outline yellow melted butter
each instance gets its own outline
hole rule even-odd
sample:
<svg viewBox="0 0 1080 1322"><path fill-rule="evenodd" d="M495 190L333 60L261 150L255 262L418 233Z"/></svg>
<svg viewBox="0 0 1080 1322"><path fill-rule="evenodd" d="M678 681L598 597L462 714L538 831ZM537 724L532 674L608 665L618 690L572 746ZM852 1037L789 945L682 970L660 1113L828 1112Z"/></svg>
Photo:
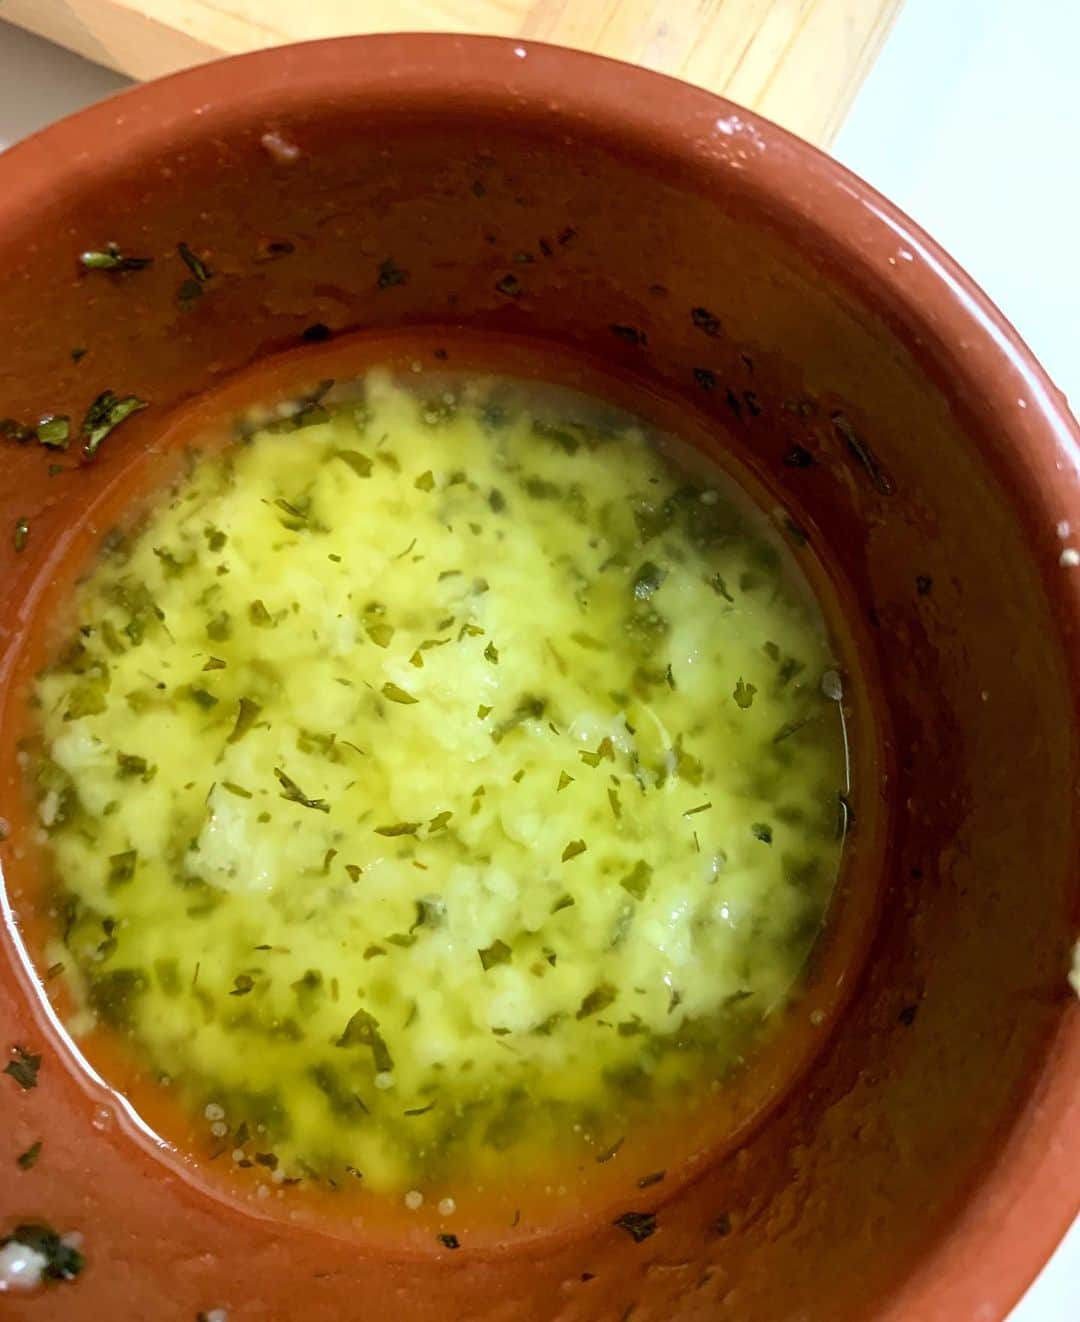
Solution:
<svg viewBox="0 0 1080 1322"><path fill-rule="evenodd" d="M75 1025L108 1024L229 1147L243 1122L291 1177L318 1180L351 1168L369 1188L394 1192L501 1161L517 1147L590 1142L695 1081L721 1078L792 988L823 916L839 863L838 795L844 784L842 731L827 633L795 568L724 480L686 476L629 420L615 424L569 397L541 401L505 382L475 382L429 398L373 371L360 399L314 408L197 462L138 529L101 557L76 591L77 641L37 682L43 752L35 774L60 890L64 933L54 944L82 1010Z"/></svg>

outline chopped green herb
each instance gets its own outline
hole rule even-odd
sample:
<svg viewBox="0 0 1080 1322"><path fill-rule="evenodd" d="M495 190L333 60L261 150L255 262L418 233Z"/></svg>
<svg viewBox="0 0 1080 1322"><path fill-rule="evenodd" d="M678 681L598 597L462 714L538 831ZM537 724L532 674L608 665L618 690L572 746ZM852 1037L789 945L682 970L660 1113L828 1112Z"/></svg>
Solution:
<svg viewBox="0 0 1080 1322"><path fill-rule="evenodd" d="M757 690L755 685L745 682L740 676L733 691L733 697L737 705L744 710L749 709Z"/></svg>
<svg viewBox="0 0 1080 1322"><path fill-rule="evenodd" d="M688 817L695 815L708 810L713 806L711 802L705 802L691 809L684 811L683 816Z"/></svg>
<svg viewBox="0 0 1080 1322"><path fill-rule="evenodd" d="M617 996L616 988L608 983L603 983L584 997L576 1013L576 1019L581 1020L590 1017L605 1009L613 1003Z"/></svg>
<svg viewBox="0 0 1080 1322"><path fill-rule="evenodd" d="M730 593L726 585L723 577L718 573L714 573L712 577L707 580L709 584L717 594L730 603L734 603L734 598Z"/></svg>
<svg viewBox="0 0 1080 1322"><path fill-rule="evenodd" d="M330 805L324 800L310 798L304 794L298 785L280 768L274 767L274 774L282 788L281 798L308 808L326 813L330 813Z"/></svg>
<svg viewBox="0 0 1080 1322"><path fill-rule="evenodd" d="M177 246L179 255L195 279L201 284L206 283L211 277L212 273L202 260L192 250L186 242L180 242Z"/></svg>
<svg viewBox="0 0 1080 1322"><path fill-rule="evenodd" d="M87 271L106 271L111 272L134 271L144 269L152 264L153 259L149 257L140 257L124 254L115 242L106 244L103 250L88 250L80 254L79 261Z"/></svg>
<svg viewBox="0 0 1080 1322"><path fill-rule="evenodd" d="M254 979L250 974L241 974L235 975L233 988L229 993L230 996L241 996L246 995L251 992L255 984Z"/></svg>
<svg viewBox="0 0 1080 1322"><path fill-rule="evenodd" d="M456 1250L460 1248L460 1243L457 1235L447 1232L440 1232L437 1237L440 1242L449 1250Z"/></svg>
<svg viewBox="0 0 1080 1322"><path fill-rule="evenodd" d="M339 450L335 452L334 457L341 460L360 478L370 478L373 467L373 462L369 457L355 450Z"/></svg>
<svg viewBox="0 0 1080 1322"><path fill-rule="evenodd" d="M557 786L557 792L560 792L573 782L574 778L564 771L561 770Z"/></svg>
<svg viewBox="0 0 1080 1322"><path fill-rule="evenodd" d="M375 827L375 833L385 837L397 837L411 835L416 835L422 823L404 821L393 824Z"/></svg>
<svg viewBox="0 0 1080 1322"><path fill-rule="evenodd" d="M563 850L561 858L563 862L569 861L587 851L587 846L584 840L579 839L570 841Z"/></svg>
<svg viewBox="0 0 1080 1322"><path fill-rule="evenodd" d="M431 819L428 825L428 833L432 834L445 828L450 819L453 815L453 811L444 810Z"/></svg>
<svg viewBox="0 0 1080 1322"><path fill-rule="evenodd" d="M656 1213L628 1212L615 1219L613 1225L629 1234L635 1243L640 1243L646 1240L654 1234L656 1229Z"/></svg>
<svg viewBox="0 0 1080 1322"><path fill-rule="evenodd" d="M621 1148L625 1141L625 1137L621 1137L594 1157L597 1164L604 1164L613 1159Z"/></svg>
<svg viewBox="0 0 1080 1322"><path fill-rule="evenodd" d="M69 444L71 428L69 415L46 415L39 420L36 430L37 439L40 444L52 449L66 450Z"/></svg>
<svg viewBox="0 0 1080 1322"><path fill-rule="evenodd" d="M493 664L497 664L499 660L499 653L493 642L489 642L485 648L483 654L486 660Z"/></svg>
<svg viewBox="0 0 1080 1322"><path fill-rule="evenodd" d="M408 705L417 703L418 699L393 682L388 681L383 684L381 692L389 700L402 705Z"/></svg>
<svg viewBox="0 0 1080 1322"><path fill-rule="evenodd" d="M202 668L204 672L218 670L226 668L226 662L220 658L210 657L206 662Z"/></svg>
<svg viewBox="0 0 1080 1322"><path fill-rule="evenodd" d="M619 881L620 886L640 902L645 898L652 880L653 868L644 860L638 860L631 871Z"/></svg>
<svg viewBox="0 0 1080 1322"><path fill-rule="evenodd" d="M771 826L767 823L760 822L756 822L751 825L751 832L756 839L770 846L773 841L773 834Z"/></svg>
<svg viewBox="0 0 1080 1322"><path fill-rule="evenodd" d="M650 561L645 561L639 569L633 583L633 594L636 600L643 601L650 599L659 588L666 577L666 572Z"/></svg>
<svg viewBox="0 0 1080 1322"><path fill-rule="evenodd" d="M83 454L89 458L94 456L102 443L113 430L134 413L147 407L147 402L133 395L120 398L112 390L105 390L91 403L82 422L81 431Z"/></svg>
<svg viewBox="0 0 1080 1322"><path fill-rule="evenodd" d="M255 599L249 604L248 613L250 622L257 627L272 627L274 623L273 617L261 599Z"/></svg>
<svg viewBox="0 0 1080 1322"><path fill-rule="evenodd" d="M361 1046L371 1049L375 1068L378 1073L388 1072L393 1069L392 1057L381 1034L378 1021L365 1009L358 1009L351 1017L336 1044L340 1049Z"/></svg>
<svg viewBox="0 0 1080 1322"><path fill-rule="evenodd" d="M387 259L380 263L377 280L378 289L386 289L407 283L408 273L397 266L393 259Z"/></svg>
<svg viewBox="0 0 1080 1322"><path fill-rule="evenodd" d="M38 1074L42 1060L41 1055L28 1052L22 1045L16 1045L11 1048L11 1057L2 1073L8 1074L23 1091L28 1091L37 1086Z"/></svg>
<svg viewBox="0 0 1080 1322"><path fill-rule="evenodd" d="M429 468L415 479L414 487L423 491L429 492L435 487L435 481L433 473Z"/></svg>
<svg viewBox="0 0 1080 1322"><path fill-rule="evenodd" d="M137 850L132 849L112 855L108 859L107 885L111 889L130 883L134 877L138 859Z"/></svg>
<svg viewBox="0 0 1080 1322"><path fill-rule="evenodd" d="M239 701L238 710L233 730L225 741L230 744L238 742L251 729L261 712L261 708L259 704L243 696Z"/></svg>
<svg viewBox="0 0 1080 1322"><path fill-rule="evenodd" d="M18 1155L16 1159L16 1163L21 1170L30 1170L36 1165L41 1153L42 1147L42 1140L38 1139L30 1147Z"/></svg>
<svg viewBox="0 0 1080 1322"><path fill-rule="evenodd" d="M510 962L512 957L512 949L501 940L497 939L490 946L477 952L485 972L498 965Z"/></svg>
<svg viewBox="0 0 1080 1322"><path fill-rule="evenodd" d="M381 622L366 625L366 631L371 641L379 647L384 649L388 647L394 636L395 632L394 626ZM395 698L395 702L403 700Z"/></svg>

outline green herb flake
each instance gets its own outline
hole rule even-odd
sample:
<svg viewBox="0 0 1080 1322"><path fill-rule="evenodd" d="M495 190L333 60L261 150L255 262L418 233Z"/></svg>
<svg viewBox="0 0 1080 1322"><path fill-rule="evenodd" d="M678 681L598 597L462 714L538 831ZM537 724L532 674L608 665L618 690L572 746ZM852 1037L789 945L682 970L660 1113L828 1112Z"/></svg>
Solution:
<svg viewBox="0 0 1080 1322"><path fill-rule="evenodd" d="M32 1053L19 1044L11 1048L11 1058L2 1072L11 1077L21 1090L28 1091L36 1087L38 1082L38 1074L42 1061L41 1055Z"/></svg>
<svg viewBox="0 0 1080 1322"><path fill-rule="evenodd" d="M575 905L576 901L574 897L568 893L564 893L552 906L551 913L554 914Z"/></svg>
<svg viewBox="0 0 1080 1322"><path fill-rule="evenodd" d="M636 899L640 901L644 899L651 884L654 869L644 860L638 860L631 871L619 881L620 886Z"/></svg>
<svg viewBox="0 0 1080 1322"><path fill-rule="evenodd" d="M415 488L429 493L435 487L435 480L432 470L427 470L417 477L414 483Z"/></svg>
<svg viewBox="0 0 1080 1322"><path fill-rule="evenodd" d="M345 864L345 870L352 883L357 883L362 875L363 870L361 866L354 864Z"/></svg>
<svg viewBox="0 0 1080 1322"><path fill-rule="evenodd" d="M201 284L205 284L213 274L203 261L194 252L186 242L180 242L177 246L177 250L182 260L195 279Z"/></svg>
<svg viewBox="0 0 1080 1322"><path fill-rule="evenodd" d="M360 478L370 478L373 467L372 459L356 450L339 450L334 453L334 457L342 461Z"/></svg>
<svg viewBox="0 0 1080 1322"><path fill-rule="evenodd" d="M366 631L368 636L375 645L383 649L387 648L393 639L395 632L394 626L380 622L376 622L366 625ZM403 701L395 697L394 701ZM412 702L416 699L407 699Z"/></svg>
<svg viewBox="0 0 1080 1322"><path fill-rule="evenodd" d="M611 787L607 788L607 794L612 813L616 820L621 819L622 813L622 805L617 790Z"/></svg>
<svg viewBox="0 0 1080 1322"><path fill-rule="evenodd" d="M581 855L587 850L587 846L584 840L579 839L568 842L562 853L561 858L563 862L569 861Z"/></svg>
<svg viewBox="0 0 1080 1322"><path fill-rule="evenodd" d="M649 600L659 588L666 577L666 572L650 561L646 561L640 566L633 583L633 594L636 600L643 601Z"/></svg>
<svg viewBox="0 0 1080 1322"><path fill-rule="evenodd" d="M661 1170L642 1176L637 1182L638 1189L645 1189L653 1186L663 1181L666 1176L666 1171Z"/></svg>
<svg viewBox="0 0 1080 1322"><path fill-rule="evenodd" d="M408 272L398 267L394 261L388 258L380 263L378 271L377 282L378 289L382 290L406 284L408 280Z"/></svg>
<svg viewBox="0 0 1080 1322"><path fill-rule="evenodd" d="M444 810L431 819L428 825L428 833L433 834L445 828L447 824L454 814L449 810Z"/></svg>
<svg viewBox="0 0 1080 1322"><path fill-rule="evenodd" d="M564 771L561 771L557 785L557 792L560 792L573 782L574 778Z"/></svg>
<svg viewBox="0 0 1080 1322"><path fill-rule="evenodd" d="M389 700L402 705L416 704L419 700L395 683L388 681L382 687L381 693Z"/></svg>
<svg viewBox="0 0 1080 1322"><path fill-rule="evenodd" d="M617 989L611 983L602 983L583 998L575 1016L579 1021L592 1016L609 1007L615 1000L617 996Z"/></svg>
<svg viewBox="0 0 1080 1322"><path fill-rule="evenodd" d="M656 1213L634 1212L628 1212L615 1219L613 1225L629 1234L635 1243L642 1243L653 1235L656 1230Z"/></svg>
<svg viewBox="0 0 1080 1322"><path fill-rule="evenodd" d="M512 949L500 939L496 939L489 947L477 951L483 968L485 972L496 966L510 962L512 957Z"/></svg>
<svg viewBox="0 0 1080 1322"><path fill-rule="evenodd" d="M137 850L132 849L112 855L108 858L107 887L113 889L128 884L134 879L138 858Z"/></svg>
<svg viewBox="0 0 1080 1322"><path fill-rule="evenodd" d="M249 994L252 990L255 984L254 978L250 974L243 973L237 975L234 979L233 989L229 993L230 996L238 997Z"/></svg>
<svg viewBox="0 0 1080 1322"><path fill-rule="evenodd" d="M218 670L226 668L226 662L222 659L210 656L202 668L203 672Z"/></svg>
<svg viewBox="0 0 1080 1322"><path fill-rule="evenodd" d="M226 741L229 745L239 741L250 731L262 710L259 704L248 698L241 697L234 726Z"/></svg>
<svg viewBox="0 0 1080 1322"><path fill-rule="evenodd" d="M483 720L492 712L493 708L489 705L483 704L479 704L477 710L477 715L478 719Z"/></svg>
<svg viewBox="0 0 1080 1322"><path fill-rule="evenodd" d="M189 691L189 696L202 710L209 710L218 704L219 699L208 691L204 689L192 687Z"/></svg>
<svg viewBox="0 0 1080 1322"><path fill-rule="evenodd" d="M757 690L755 685L745 682L740 676L733 691L733 698L740 709L746 710L750 708Z"/></svg>
<svg viewBox="0 0 1080 1322"><path fill-rule="evenodd" d="M282 788L281 798L307 808L326 813L330 813L330 805L323 799L313 799L305 795L298 785L280 768L274 767L274 774Z"/></svg>
<svg viewBox="0 0 1080 1322"><path fill-rule="evenodd" d="M371 1048L375 1068L378 1073L390 1072L393 1068L393 1061L388 1048L381 1034L378 1021L365 1009L358 1009L350 1018L341 1036L337 1039L336 1046L340 1048L348 1048L359 1046Z"/></svg>
<svg viewBox="0 0 1080 1322"><path fill-rule="evenodd" d="M460 1242L456 1234L446 1232L440 1232L437 1236L440 1243L449 1250L456 1250L460 1248Z"/></svg>
<svg viewBox="0 0 1080 1322"><path fill-rule="evenodd" d="M255 599L249 604L248 615L250 622L257 627L274 627L273 617L261 599Z"/></svg>
<svg viewBox="0 0 1080 1322"><path fill-rule="evenodd" d="M717 594L730 603L734 603L734 598L729 591L727 587L724 579L719 573L715 573L707 582Z"/></svg>
<svg viewBox="0 0 1080 1322"><path fill-rule="evenodd" d="M132 778L145 776L150 768L146 759L142 756L118 752L116 756L118 768L117 774L121 778Z"/></svg>
<svg viewBox="0 0 1080 1322"><path fill-rule="evenodd" d="M121 272L143 270L152 264L152 258L124 254L115 243L110 242L101 250L88 250L80 253L79 262L86 271Z"/></svg>
<svg viewBox="0 0 1080 1322"><path fill-rule="evenodd" d="M771 845L773 841L773 834L771 825L763 822L756 822L751 825L751 832L756 839L767 845Z"/></svg>
<svg viewBox="0 0 1080 1322"><path fill-rule="evenodd" d="M30 532L30 526L27 518L18 518L14 524L13 541L14 550L18 553L22 552L28 543Z"/></svg>
<svg viewBox="0 0 1080 1322"><path fill-rule="evenodd" d="M385 837L396 837L416 835L422 823L417 822L403 821L398 823L375 827L375 833Z"/></svg>
<svg viewBox="0 0 1080 1322"><path fill-rule="evenodd" d="M42 1140L37 1140L31 1146L16 1157L16 1163L19 1168L24 1171L32 1169L36 1165L42 1150Z"/></svg>
<svg viewBox="0 0 1080 1322"><path fill-rule="evenodd" d="M689 817L711 809L713 805L710 800L683 812L683 817Z"/></svg>
<svg viewBox="0 0 1080 1322"><path fill-rule="evenodd" d="M597 1164L604 1164L613 1159L622 1147L625 1141L625 1137L620 1137L608 1147L597 1154L594 1158Z"/></svg>
<svg viewBox="0 0 1080 1322"><path fill-rule="evenodd" d="M69 444L71 431L70 419L69 415L46 415L39 419L36 429L36 436L39 444L51 449L66 450Z"/></svg>
<svg viewBox="0 0 1080 1322"><path fill-rule="evenodd" d="M499 658L499 653L493 642L489 642L485 648L483 654L486 660L492 664L498 664Z"/></svg>
<svg viewBox="0 0 1080 1322"><path fill-rule="evenodd" d="M85 457L90 458L96 454L101 444L111 432L131 415L147 407L147 402L134 395L119 397L111 390L105 390L98 395L88 408L81 425L82 450Z"/></svg>

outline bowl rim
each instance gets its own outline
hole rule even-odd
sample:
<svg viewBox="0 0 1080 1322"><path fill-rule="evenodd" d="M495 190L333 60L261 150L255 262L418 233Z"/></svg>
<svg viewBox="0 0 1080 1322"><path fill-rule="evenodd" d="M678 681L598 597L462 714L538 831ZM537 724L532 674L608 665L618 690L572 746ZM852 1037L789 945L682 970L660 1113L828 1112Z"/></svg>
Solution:
<svg viewBox="0 0 1080 1322"><path fill-rule="evenodd" d="M739 172L739 189L789 236L797 235L828 259L836 281L884 313L924 361L933 357L993 442L993 460L1028 528L1062 635L1080 727L1080 569L1060 562L1063 524L1080 543L1080 425L1015 329L964 271L914 222L844 166L761 116L702 89L639 67L530 40L445 34L396 33L347 37L276 47L204 64L119 92L45 128L0 153L0 237L23 234L39 210L90 184L103 167L261 120L269 127L320 107L362 106L372 113L391 110L404 82L410 87L410 105L506 115L508 104L539 107L583 132L601 134L704 190ZM966 1197L946 1232L879 1307L878 1322L940 1322L1005 1316L1034 1279L1080 1210L1074 1173L1080 1156L1080 1003L1063 998L1063 1008L1042 1063L993 1163Z"/></svg>

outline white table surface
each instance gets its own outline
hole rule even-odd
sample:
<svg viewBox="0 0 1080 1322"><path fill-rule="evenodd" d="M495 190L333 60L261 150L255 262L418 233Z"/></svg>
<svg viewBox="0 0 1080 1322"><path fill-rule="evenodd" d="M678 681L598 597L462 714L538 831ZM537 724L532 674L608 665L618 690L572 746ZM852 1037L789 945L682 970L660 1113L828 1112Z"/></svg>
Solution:
<svg viewBox="0 0 1080 1322"><path fill-rule="evenodd" d="M906 210L955 256L1008 315L1077 409L1080 398L1080 254L1080 151L1078 147L1077 56L1080 51L1080 0L908 0L881 58L857 98L834 154ZM0 147L127 84L123 78L0 22ZM1008 1322L1080 1322L1080 1225L1079 1221ZM1026 241L1021 258L1014 245L1021 235Z"/></svg>

